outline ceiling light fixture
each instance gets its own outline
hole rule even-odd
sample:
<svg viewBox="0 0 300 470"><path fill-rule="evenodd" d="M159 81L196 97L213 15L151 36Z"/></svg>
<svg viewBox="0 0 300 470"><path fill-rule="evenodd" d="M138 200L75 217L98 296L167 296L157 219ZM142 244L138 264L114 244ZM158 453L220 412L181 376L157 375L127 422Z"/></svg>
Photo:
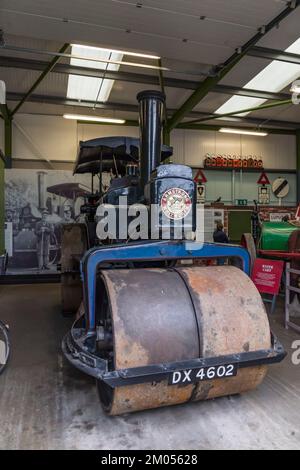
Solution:
<svg viewBox="0 0 300 470"><path fill-rule="evenodd" d="M86 57L82 56L65 53L61 53L54 51L43 50L25 47L10 45L9 44L5 46L5 49L14 51L18 52L34 54L41 55L47 55L55 57L62 57L70 59L77 59L82 61L86 61ZM115 60L101 59L97 59L89 58L89 62L90 61L97 63L121 65L133 67L136 67L149 69L166 71L170 71L170 69L165 67L160 67L155 65L139 63L127 61L126 62L122 61ZM90 48L88 45L84 47ZM77 47L75 44L73 47Z"/></svg>
<svg viewBox="0 0 300 470"><path fill-rule="evenodd" d="M80 45L80 48L94 49L97 50L101 49L103 51L107 51L105 52L120 54L130 56L156 60L160 59L160 56L153 55L141 53L137 53L133 52L120 50L114 49L110 49L101 47L97 47L84 45ZM79 46L76 44L71 44L71 46Z"/></svg>
<svg viewBox="0 0 300 470"><path fill-rule="evenodd" d="M120 119L108 118L97 116L80 115L74 114L65 114L64 113L63 118L72 120L83 121L87 121L98 122L116 124L125 124L126 121L124 119Z"/></svg>
<svg viewBox="0 0 300 470"><path fill-rule="evenodd" d="M268 133L267 132L251 131L239 129L231 128L222 128L218 131L222 133L238 134L247 135L251 135L255 136L264 137L268 135Z"/></svg>
<svg viewBox="0 0 300 470"><path fill-rule="evenodd" d="M105 79L105 72L110 70L117 71L119 70L119 65L109 63L109 60L118 61L122 60L123 56L124 55L99 48L76 45L72 45L71 51L72 53L72 57L70 61L70 65L79 66L83 65L86 67L103 70L104 74L103 78L99 80L98 78L94 77L83 76L70 74L68 80L67 97L73 99L93 101L94 103L99 102L106 102L109 98L112 89L114 84L114 80ZM77 55L85 57L84 63L74 57ZM108 62L95 62L94 59L101 60L101 61L105 60Z"/></svg>
<svg viewBox="0 0 300 470"><path fill-rule="evenodd" d="M96 102L104 102L108 101L110 95L114 84L114 80L106 79L105 72L114 71L118 71L121 65L133 65L137 67L156 68L160 66L138 63L124 62L123 59L125 52L94 47L84 45L72 44L71 46L70 65L79 66L83 66L94 69L103 70L103 78L99 80L98 78L93 77L70 74L68 78L67 97L72 99L85 100ZM137 55L137 54L128 52L128 54ZM139 55L145 57L145 53Z"/></svg>
<svg viewBox="0 0 300 470"><path fill-rule="evenodd" d="M291 63L287 63L276 60L274 60L243 87L245 89L266 91L276 93L280 92L294 81L298 79L300 75L300 65ZM215 111L216 114L224 114L250 108L258 107L259 106L267 101L266 99L234 95ZM300 37L283 52L300 54ZM250 113L247 112L242 114L238 113L241 118Z"/></svg>

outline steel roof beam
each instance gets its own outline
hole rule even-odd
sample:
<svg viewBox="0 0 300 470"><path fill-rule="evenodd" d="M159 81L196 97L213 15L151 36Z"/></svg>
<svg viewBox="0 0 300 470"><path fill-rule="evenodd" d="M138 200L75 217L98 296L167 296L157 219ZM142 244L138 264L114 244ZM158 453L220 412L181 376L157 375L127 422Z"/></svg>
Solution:
<svg viewBox="0 0 300 470"><path fill-rule="evenodd" d="M289 2L284 10L266 25L262 26L254 36L246 43L237 49L235 53L223 64L219 68L217 77L209 77L199 84L200 85L175 113L169 121L168 125L168 129L171 130L179 123L180 123L187 114L194 109L201 100L235 67L247 53L251 49L269 32L275 27L298 7L300 3L300 0L295 0Z"/></svg>
<svg viewBox="0 0 300 470"><path fill-rule="evenodd" d="M10 119L11 115L10 117L10 112L8 107L7 104L0 104L0 109L3 119L6 120Z"/></svg>
<svg viewBox="0 0 300 470"><path fill-rule="evenodd" d="M113 80L158 86L160 81L156 75L150 75L119 71L103 71L92 68L57 63L50 72L70 75L70 74L88 77L93 77L101 79L105 78ZM273 93L266 91L256 90L252 90L239 87L224 85L217 85L213 88L212 93L219 93L223 94L245 96L273 100L287 99L289 95L282 93ZM11 68L40 71L44 70L47 66L47 62L33 59L26 59L8 56L0 56L0 67ZM165 87L195 90L199 87L199 81L185 80L164 76L164 83Z"/></svg>
<svg viewBox="0 0 300 470"><path fill-rule="evenodd" d="M222 125L206 125L204 124L184 126L183 124L177 124L176 129L207 131L214 131L214 132L218 131L222 128L231 128L234 126ZM292 130L293 129L276 129L267 127L261 128L270 134L296 135L296 129ZM77 122L78 124L99 125L109 126L110 125L116 125L114 124L97 122L93 121L84 121L78 120ZM138 127L140 123L136 120L126 120L125 126L134 127ZM241 126L236 129L247 130L251 130L251 127L241 127Z"/></svg>
<svg viewBox="0 0 300 470"><path fill-rule="evenodd" d="M280 61L288 63L291 63L299 65L300 63L300 55L279 50L275 49L260 47L252 47L247 53L248 56L267 59L272 60Z"/></svg>
<svg viewBox="0 0 300 470"><path fill-rule="evenodd" d="M225 125L195 124L191 124L187 126L182 123L178 124L176 128L183 129L195 130L214 131L218 131L222 128L227 128L231 129L233 128L241 130L253 130L253 127L239 126ZM264 131L270 134L296 135L296 129L289 129L275 128L263 126L255 130Z"/></svg>
<svg viewBox="0 0 300 470"><path fill-rule="evenodd" d="M212 91L212 93L222 93L230 95L235 95L242 96L272 100L276 101L281 100L289 99L291 95L284 93L274 93L266 91L256 90L224 85L217 85Z"/></svg>
<svg viewBox="0 0 300 470"><path fill-rule="evenodd" d="M32 95L28 98L28 102L49 104L52 105L69 106L81 108L92 108L94 105L94 101L80 101L73 99L68 99L63 97L42 95ZM231 118L236 120L237 126L242 124L261 125L262 121L267 120L270 126L286 127L293 129L297 127L297 123L286 121L279 121L246 117L248 118L237 118ZM109 110L127 112L138 113L138 106L128 104L107 102L105 103L97 103L96 109ZM23 93L7 92L7 101L19 101L23 97ZM190 112L187 116L195 119L200 118L211 117L211 113L199 112ZM167 111L171 114L175 112L174 108ZM216 119L221 116L215 115ZM183 126L186 123L182 123Z"/></svg>
<svg viewBox="0 0 300 470"><path fill-rule="evenodd" d="M231 117L233 116L236 117L240 114L249 113L254 111L258 111L282 106L291 105L292 103L292 99L290 98L290 99L281 101L263 104L262 105L244 109L239 110L226 113L222 114L212 114L203 118L188 122L185 124L193 124L198 122L202 122L210 120L218 119L222 118Z"/></svg>
<svg viewBox="0 0 300 470"><path fill-rule="evenodd" d="M28 91L14 109L12 110L11 115L12 116L17 112L34 91L40 84L43 80L51 71L55 65L60 59L60 55L58 55L53 57L53 59L49 62L44 70ZM65 52L71 44L65 43L60 49L58 53L60 54Z"/></svg>

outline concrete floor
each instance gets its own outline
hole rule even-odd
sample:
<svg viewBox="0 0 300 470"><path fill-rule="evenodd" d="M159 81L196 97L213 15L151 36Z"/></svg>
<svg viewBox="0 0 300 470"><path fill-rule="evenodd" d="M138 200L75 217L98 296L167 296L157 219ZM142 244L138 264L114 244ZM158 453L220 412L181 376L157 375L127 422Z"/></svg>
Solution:
<svg viewBox="0 0 300 470"><path fill-rule="evenodd" d="M60 312L59 285L0 286L0 317L10 324L13 353L7 370L0 378L0 449L225 449L300 449L300 367L291 363L292 342L300 339L297 333L282 328L282 309L274 316L271 324L289 353L289 357L282 364L271 367L268 376L259 389L244 395L137 413L125 416L110 418L104 415L100 406L93 380L74 369L63 359L60 347L60 340L71 324L71 320L62 318Z"/></svg>

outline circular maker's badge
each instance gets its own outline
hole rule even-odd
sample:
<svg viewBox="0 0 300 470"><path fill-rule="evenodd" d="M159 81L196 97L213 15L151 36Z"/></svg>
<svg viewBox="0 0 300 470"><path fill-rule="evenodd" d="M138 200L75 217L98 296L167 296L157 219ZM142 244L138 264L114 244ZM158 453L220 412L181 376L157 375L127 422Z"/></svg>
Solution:
<svg viewBox="0 0 300 470"><path fill-rule="evenodd" d="M164 215L170 219L174 220L178 220L182 219L187 216L190 211L192 206L192 202L190 197L188 193L182 189L178 188L171 188L164 193L161 199L161 205Z"/></svg>

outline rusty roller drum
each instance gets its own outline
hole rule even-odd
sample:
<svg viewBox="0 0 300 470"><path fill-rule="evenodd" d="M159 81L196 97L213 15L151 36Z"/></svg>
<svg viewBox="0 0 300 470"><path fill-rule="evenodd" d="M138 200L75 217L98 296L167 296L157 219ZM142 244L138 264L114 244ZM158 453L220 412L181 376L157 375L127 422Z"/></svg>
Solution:
<svg viewBox="0 0 300 470"><path fill-rule="evenodd" d="M270 348L271 344L270 331L267 315L260 296L251 280L240 269L231 266L199 267L164 269L118 269L102 271L98 284L102 308L111 319L113 342L111 369L119 369L185 360L201 357L213 357ZM225 378L183 386L175 385L168 385L167 381L126 386L113 389L99 381L98 388L101 402L106 412L113 415L193 401L204 400L227 395L242 393L255 388L262 382L267 370L267 366L258 366L252 368L240 369L236 377Z"/></svg>

